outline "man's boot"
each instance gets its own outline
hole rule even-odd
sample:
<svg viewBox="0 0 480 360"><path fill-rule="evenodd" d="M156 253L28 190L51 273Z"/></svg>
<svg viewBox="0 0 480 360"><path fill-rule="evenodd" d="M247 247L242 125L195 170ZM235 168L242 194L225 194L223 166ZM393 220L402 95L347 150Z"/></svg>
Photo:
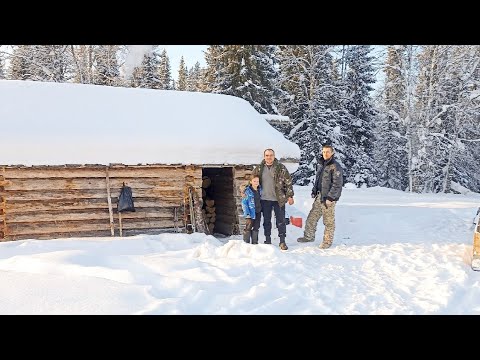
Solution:
<svg viewBox="0 0 480 360"><path fill-rule="evenodd" d="M307 238L303 236L303 237L298 238L297 241L298 242L312 242L315 240L313 239L307 239Z"/></svg>
<svg viewBox="0 0 480 360"><path fill-rule="evenodd" d="M269 234L267 237L266 235L266 240L263 242L266 244L271 244L271 237Z"/></svg>
<svg viewBox="0 0 480 360"><path fill-rule="evenodd" d="M248 231L244 231L243 234L243 239L246 243L250 243L250 240L251 232L249 229Z"/></svg>
<svg viewBox="0 0 480 360"><path fill-rule="evenodd" d="M258 244L258 241L259 231L252 231L251 235L252 239L252 244Z"/></svg>
<svg viewBox="0 0 480 360"><path fill-rule="evenodd" d="M280 237L280 242L279 246L281 250L288 250L288 248L285 241L285 237Z"/></svg>

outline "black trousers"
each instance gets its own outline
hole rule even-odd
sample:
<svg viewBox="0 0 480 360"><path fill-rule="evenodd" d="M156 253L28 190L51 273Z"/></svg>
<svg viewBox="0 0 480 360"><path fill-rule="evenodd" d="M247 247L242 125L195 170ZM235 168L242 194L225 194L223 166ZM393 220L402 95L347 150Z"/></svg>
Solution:
<svg viewBox="0 0 480 360"><path fill-rule="evenodd" d="M262 213L261 212L257 213L256 213L255 217L250 224L252 225L250 226L249 227L247 223L244 230L246 231L250 231L252 230L254 231L258 231L260 227L261 221L261 217Z"/></svg>
<svg viewBox="0 0 480 360"><path fill-rule="evenodd" d="M285 206L281 207L277 201L261 200L262 210L264 221L263 220L264 234L266 236L271 236L272 222L271 223L272 213L272 208L274 212L276 220L276 225L278 230L278 234L281 242L285 242L286 233L285 212Z"/></svg>

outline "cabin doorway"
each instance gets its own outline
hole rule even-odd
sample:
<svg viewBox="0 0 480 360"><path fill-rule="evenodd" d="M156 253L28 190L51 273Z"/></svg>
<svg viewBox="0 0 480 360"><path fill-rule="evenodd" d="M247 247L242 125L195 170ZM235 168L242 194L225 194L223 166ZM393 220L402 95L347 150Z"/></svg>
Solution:
<svg viewBox="0 0 480 360"><path fill-rule="evenodd" d="M238 219L237 208L234 195L234 184L233 167L219 167L217 168L203 168L202 173L202 188L203 208L205 212L205 219L211 234L221 234L228 236L235 234L238 227Z"/></svg>

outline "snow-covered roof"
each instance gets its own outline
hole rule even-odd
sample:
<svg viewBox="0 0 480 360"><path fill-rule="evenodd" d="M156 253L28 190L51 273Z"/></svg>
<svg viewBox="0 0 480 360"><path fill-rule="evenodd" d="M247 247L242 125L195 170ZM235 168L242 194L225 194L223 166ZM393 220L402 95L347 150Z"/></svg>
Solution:
<svg viewBox="0 0 480 360"><path fill-rule="evenodd" d="M279 124L286 123L288 124L292 122L288 116L279 115L267 114L263 114L262 117L270 123L274 123Z"/></svg>
<svg viewBox="0 0 480 360"><path fill-rule="evenodd" d="M261 116L247 101L233 96L194 92L170 91L64 83L0 80L0 164L7 165L21 164L28 165L97 164L123 163L127 165L148 164L257 164L262 160L264 148L273 148L277 158L300 159L300 151L297 145L285 139L283 135L265 121L258 121Z"/></svg>

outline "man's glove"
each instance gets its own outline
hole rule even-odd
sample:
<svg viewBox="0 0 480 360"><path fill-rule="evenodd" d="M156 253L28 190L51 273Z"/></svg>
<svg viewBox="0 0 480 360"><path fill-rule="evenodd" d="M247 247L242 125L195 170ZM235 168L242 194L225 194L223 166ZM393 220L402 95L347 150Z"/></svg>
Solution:
<svg viewBox="0 0 480 360"><path fill-rule="evenodd" d="M316 197L316 193L314 192L312 192L311 195L312 198L315 198Z"/></svg>

